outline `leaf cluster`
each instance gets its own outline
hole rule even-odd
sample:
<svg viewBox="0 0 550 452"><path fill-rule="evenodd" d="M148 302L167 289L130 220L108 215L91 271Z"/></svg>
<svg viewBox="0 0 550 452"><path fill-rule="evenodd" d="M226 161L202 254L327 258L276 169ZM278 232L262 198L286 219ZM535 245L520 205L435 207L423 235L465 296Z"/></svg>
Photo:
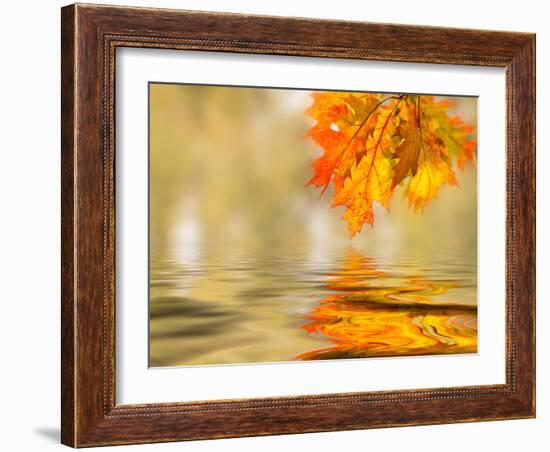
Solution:
<svg viewBox="0 0 550 452"><path fill-rule="evenodd" d="M335 92L316 92L312 94L314 102L306 113L317 122L308 132L309 137L323 149L324 153L312 163L314 173L307 184L322 188L323 194L331 183L333 188L332 206L345 206L344 218L347 222L350 237L360 232L365 223L374 224L373 202L378 202L388 210L396 186L401 185L411 207L421 211L436 196L443 185L457 185L454 166L463 169L467 161L475 162L476 141L472 137L475 130L474 126L467 124L459 117L450 115L449 111L454 105L449 99L437 100L432 96L423 96L402 94L388 95L377 93Z"/></svg>

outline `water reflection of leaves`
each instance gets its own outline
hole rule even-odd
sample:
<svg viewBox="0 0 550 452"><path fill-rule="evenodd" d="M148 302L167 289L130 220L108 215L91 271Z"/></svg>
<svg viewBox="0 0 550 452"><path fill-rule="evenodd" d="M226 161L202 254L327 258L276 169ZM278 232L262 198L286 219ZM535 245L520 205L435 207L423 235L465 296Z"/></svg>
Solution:
<svg viewBox="0 0 550 452"><path fill-rule="evenodd" d="M379 269L374 261L354 251L350 251L342 264L341 270L327 274L332 278L325 285L326 289L335 292L325 297L307 316L309 322L302 327L310 334L326 338L332 342L331 346L302 353L295 359L308 360L352 358L384 356L402 356L436 354L469 353L477 351L477 307L438 300L434 296L446 293L449 289L460 285L455 281L431 281L416 277L398 279ZM374 285L372 281L380 283Z"/></svg>

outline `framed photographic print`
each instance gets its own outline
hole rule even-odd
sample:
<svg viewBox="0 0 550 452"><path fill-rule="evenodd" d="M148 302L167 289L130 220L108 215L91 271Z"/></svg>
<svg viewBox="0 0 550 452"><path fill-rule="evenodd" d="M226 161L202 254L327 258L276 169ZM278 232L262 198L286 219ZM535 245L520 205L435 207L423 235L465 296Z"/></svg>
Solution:
<svg viewBox="0 0 550 452"><path fill-rule="evenodd" d="M522 418L535 416L535 38L533 34L75 4L62 9L62 443L77 447Z"/></svg>

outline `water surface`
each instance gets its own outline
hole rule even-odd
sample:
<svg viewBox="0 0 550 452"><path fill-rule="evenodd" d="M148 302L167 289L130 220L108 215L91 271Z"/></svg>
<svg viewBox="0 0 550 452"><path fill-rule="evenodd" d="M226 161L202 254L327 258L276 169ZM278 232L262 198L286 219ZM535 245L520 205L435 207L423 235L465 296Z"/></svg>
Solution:
<svg viewBox="0 0 550 452"><path fill-rule="evenodd" d="M269 253L243 253L212 251L197 257L171 252L152 256L150 270L150 366L167 366L225 364L440 354L477 352L476 268L469 259L458 255L385 257L367 256L351 247L342 251L328 254L274 250Z"/></svg>

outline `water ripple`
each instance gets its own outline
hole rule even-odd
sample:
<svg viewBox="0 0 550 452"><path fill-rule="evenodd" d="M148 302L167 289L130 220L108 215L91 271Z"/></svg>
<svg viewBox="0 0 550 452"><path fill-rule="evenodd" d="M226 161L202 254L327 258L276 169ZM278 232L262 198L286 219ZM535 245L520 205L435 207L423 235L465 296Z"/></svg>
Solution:
<svg viewBox="0 0 550 452"><path fill-rule="evenodd" d="M344 253L313 258L303 253L281 253L277 255L209 255L200 262L183 264L180 260L166 257L154 258L151 263L150 306L150 366L161 366L242 363L300 360L339 359L430 354L468 353L477 351L476 266L461 257L415 257L393 258L369 257L351 249Z"/></svg>

